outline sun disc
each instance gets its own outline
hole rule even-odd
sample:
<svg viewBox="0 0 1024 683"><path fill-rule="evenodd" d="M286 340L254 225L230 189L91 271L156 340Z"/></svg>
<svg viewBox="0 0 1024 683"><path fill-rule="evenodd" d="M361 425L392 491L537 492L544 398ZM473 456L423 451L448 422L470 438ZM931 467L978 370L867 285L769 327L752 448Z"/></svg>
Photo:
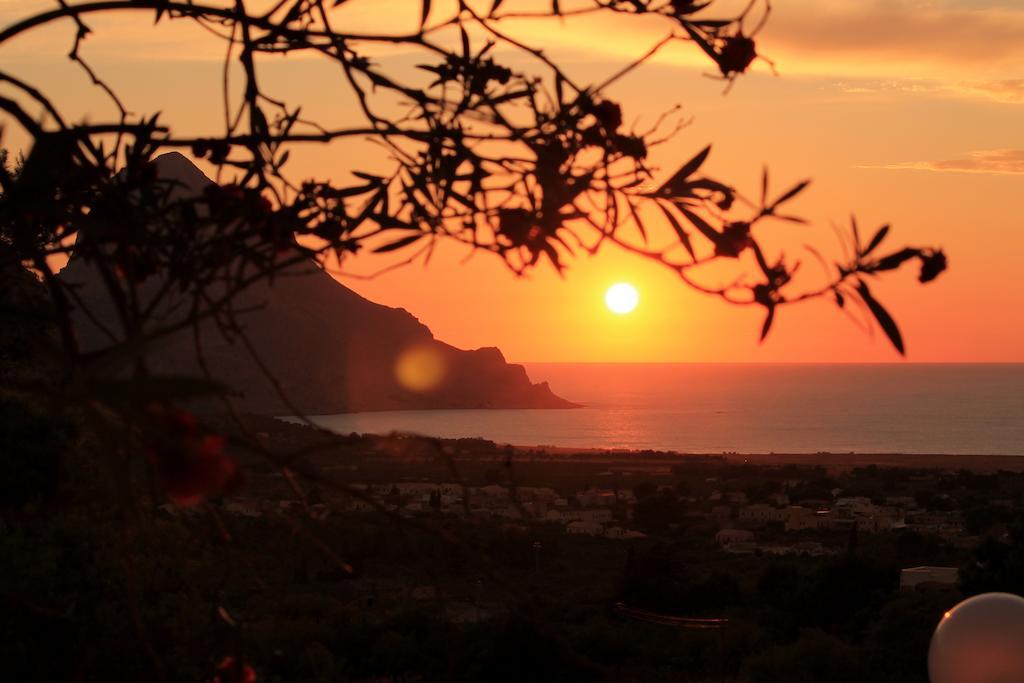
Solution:
<svg viewBox="0 0 1024 683"><path fill-rule="evenodd" d="M608 309L614 313L621 315L629 313L635 309L639 302L639 295L635 287L627 283L618 283L613 285L606 291L605 298L605 302Z"/></svg>

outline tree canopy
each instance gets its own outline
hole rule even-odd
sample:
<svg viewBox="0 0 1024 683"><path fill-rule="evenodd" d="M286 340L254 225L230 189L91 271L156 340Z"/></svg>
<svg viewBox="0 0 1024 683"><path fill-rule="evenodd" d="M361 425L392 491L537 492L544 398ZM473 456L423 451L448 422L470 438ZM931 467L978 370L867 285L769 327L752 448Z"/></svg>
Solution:
<svg viewBox="0 0 1024 683"><path fill-rule="evenodd" d="M677 273L681 285L740 306L763 308L762 339L769 333L780 308L813 298L830 297L839 308L854 308L877 325L901 354L905 348L897 323L871 291L872 278L916 262L921 283L934 279L946 267L946 255L934 245L886 248L889 226L862 235L854 220L843 237L844 259L829 264L812 248L828 277L809 288L793 279L800 259L763 248L760 231L774 221L802 222L786 205L808 187L808 180L774 190L767 173L752 196L703 171L712 147L696 142L693 155L668 169L653 168L648 152L682 130L678 111L655 112L648 128L628 125L634 114L607 94L611 87L672 43L686 43L703 56L727 89L760 58L759 30L770 17L768 0L753 0L738 13L726 14L718 0L408 1L420 24L410 33L348 31L342 15L361 0L186 2L182 0L90 0L37 11L0 30L0 48L41 27L62 22L76 27L68 57L114 105L114 118L73 120L58 109L47 82L30 83L0 67L0 122L23 130L30 140L18 165L0 164L0 266L5 320L30 320L16 335L5 330L3 359L45 356L45 373L3 370L1 402L25 401L5 412L19 427L10 433L33 492L5 490L5 499L46 500L53 492L37 480L60 468L60 461L37 457L36 449L67 448L77 432L67 425L48 442L36 441L45 414L70 414L89 425L84 437L93 451L107 457L120 511L127 516L147 490L154 505L168 498L185 508L220 496L237 484L241 472L232 448L256 453L278 468L304 506L316 505L304 483L338 489L373 506L371 497L301 464L311 445L290 453L270 452L257 435L243 428L229 443L213 427L179 406L188 400L216 397L231 414L231 389L203 377L158 377L149 368L164 338L208 322L244 339L237 296L256 283L271 281L292 265L314 261L323 266L384 253L399 265L427 259L444 240L490 255L517 276L539 267L570 268L573 256L617 247ZM82 53L99 17L144 12L158 25L182 22L198 26L224 51L224 116L201 135L182 135L158 113L131 114L118 93ZM664 33L643 55L600 83L580 83L539 44L530 44L506 28L513 19L558 22L562 17L588 14L656 18ZM346 93L348 125L336 128L306 117L304 103L288 101L266 88L262 72L270 57L306 54L336 64L338 80L321 87ZM59 265L72 255L95 268L116 318L101 349L81 349L72 313L88 315L78 291L56 275ZM386 172L353 159L347 175L329 179L294 178L288 162L291 148L348 139L372 141L382 151ZM216 168L216 183L197 194L158 173L154 158L170 149L184 151ZM398 69L379 55L387 47L417 54L416 69ZM708 274L709 264L732 261L743 273L724 285ZM247 680L240 659L225 663L216 680ZM170 306L186 313L174 324L154 324L156 313ZM16 285L46 303L6 302ZM108 368L128 359L130 376L110 377ZM784 664L800 653L799 645L772 655ZM661 501L648 497L652 515ZM139 538L124 542L148 548Z"/></svg>

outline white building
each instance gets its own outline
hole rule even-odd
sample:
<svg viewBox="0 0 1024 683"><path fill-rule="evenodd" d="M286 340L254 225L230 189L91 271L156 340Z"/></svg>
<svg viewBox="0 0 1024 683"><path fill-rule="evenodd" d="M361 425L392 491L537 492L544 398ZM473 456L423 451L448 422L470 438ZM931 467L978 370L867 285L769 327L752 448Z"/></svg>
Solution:
<svg viewBox="0 0 1024 683"><path fill-rule="evenodd" d="M879 514L869 516L857 517L855 520L859 530L871 533L877 533L891 530L898 527L904 526L901 519L893 515L880 511Z"/></svg>
<svg viewBox="0 0 1024 683"><path fill-rule="evenodd" d="M552 509L547 511L544 517L545 520L566 524L566 523L579 520L579 511L574 509L569 509Z"/></svg>
<svg viewBox="0 0 1024 683"><path fill-rule="evenodd" d="M619 504L620 503L628 505L634 505L637 501L636 497L632 489L618 489L617 496Z"/></svg>
<svg viewBox="0 0 1024 683"><path fill-rule="evenodd" d="M876 506L872 503L871 499L866 497L841 497L836 500L834 508L838 516L847 517L868 516L874 514L876 510Z"/></svg>
<svg viewBox="0 0 1024 683"><path fill-rule="evenodd" d="M509 505L509 506L501 508L495 508L490 511L491 515L497 517L502 517L512 519L521 519L523 516L522 510L516 506Z"/></svg>
<svg viewBox="0 0 1024 683"><path fill-rule="evenodd" d="M730 519L732 516L732 507L725 505L712 506L711 514L714 518L723 521Z"/></svg>
<svg viewBox="0 0 1024 683"><path fill-rule="evenodd" d="M439 490L439 485L431 482L399 482L391 485L384 485L381 489L386 493L396 492L401 495L418 496L428 496L432 493Z"/></svg>
<svg viewBox="0 0 1024 683"><path fill-rule="evenodd" d="M924 512L906 516L906 526L911 529L920 533L933 534L953 539L963 536L963 525L957 512Z"/></svg>
<svg viewBox="0 0 1024 683"><path fill-rule="evenodd" d="M596 508L594 509L586 509L578 511L578 520L586 522L599 523L610 522L614 518L611 510L607 508Z"/></svg>
<svg viewBox="0 0 1024 683"><path fill-rule="evenodd" d="M592 522L576 521L566 525L566 532L570 534L579 534L593 536L601 536L604 530L601 524Z"/></svg>
<svg viewBox="0 0 1024 683"><path fill-rule="evenodd" d="M783 522L788 518L788 514L787 510L776 508L766 504L752 504L739 509L738 518L743 521L756 523Z"/></svg>
<svg viewBox="0 0 1024 683"><path fill-rule="evenodd" d="M262 512L257 501L246 499L234 499L225 502L223 506L224 511L230 514L254 518L262 517Z"/></svg>
<svg viewBox="0 0 1024 683"><path fill-rule="evenodd" d="M794 543L792 547L794 554L804 554L813 556L817 556L835 554L834 552L827 549L820 542L806 541Z"/></svg>
<svg viewBox="0 0 1024 683"><path fill-rule="evenodd" d="M612 506L617 502L614 490L608 490L591 488L584 491L577 492L575 496L582 507Z"/></svg>
<svg viewBox="0 0 1024 683"><path fill-rule="evenodd" d="M345 501L345 509L349 511L360 512L370 511L375 509L371 503L362 499L350 498Z"/></svg>
<svg viewBox="0 0 1024 683"><path fill-rule="evenodd" d="M733 545L745 543L750 543L754 540L754 535L751 531L742 529L722 529L716 535L716 541L721 547L726 548Z"/></svg>
<svg viewBox="0 0 1024 683"><path fill-rule="evenodd" d="M929 566L918 567L902 569L900 576L900 590L913 590L920 586L928 584L940 586L956 586L959 579L959 570L955 567Z"/></svg>
<svg viewBox="0 0 1024 683"><path fill-rule="evenodd" d="M492 484L478 488L477 491L484 496L493 497L508 497L508 489L502 486Z"/></svg>
<svg viewBox="0 0 1024 683"><path fill-rule="evenodd" d="M646 538L646 534L638 531L624 529L620 527L614 526L605 530L605 536L610 539L622 540L642 538Z"/></svg>
<svg viewBox="0 0 1024 683"><path fill-rule="evenodd" d="M516 489L518 497L522 500L529 500L548 503L555 504L558 498L557 493L552 489L548 487L519 487Z"/></svg>
<svg viewBox="0 0 1024 683"><path fill-rule="evenodd" d="M798 531L812 529L828 529L834 527L834 519L830 510L816 510L799 506L792 506L786 511L788 514L785 523L785 529L788 531Z"/></svg>

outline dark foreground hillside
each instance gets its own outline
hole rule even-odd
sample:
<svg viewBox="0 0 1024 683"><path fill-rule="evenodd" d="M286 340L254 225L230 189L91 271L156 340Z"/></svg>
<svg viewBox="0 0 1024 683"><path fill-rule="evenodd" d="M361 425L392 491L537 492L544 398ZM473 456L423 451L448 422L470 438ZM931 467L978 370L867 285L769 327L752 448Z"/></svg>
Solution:
<svg viewBox="0 0 1024 683"><path fill-rule="evenodd" d="M212 680L226 657L238 657L259 681L735 681L743 683L856 682L926 683L925 656L931 631L942 613L966 595L985 590L1016 590L1024 536L1012 522L1024 480L1018 474L984 475L870 468L832 475L814 466L773 467L736 464L720 458L676 458L654 453L648 464L623 462L621 454L581 459L515 451L481 440L439 441L351 436L326 447L323 435L309 428L256 418L245 422L271 452L310 452L292 463L303 476L301 500L277 467L239 453L247 479L232 495L185 509L142 498L139 505L110 507L115 484L98 475L88 436L66 428L44 443L32 439L53 418L24 407L5 427L10 454L32 446L58 455L59 475L29 499L5 500L0 538L3 614L0 657L11 680ZM714 517L713 490L743 492L752 502L773 496L784 481L794 502L814 501L836 487L867 497L914 491L932 515L962 507L971 541L906 529L884 533L800 532L801 543L821 552L776 555L728 552L716 539L719 529L737 525ZM584 508L583 492L599 487L635 494L635 504L611 506L614 522L643 532L632 540L568 533L562 523L493 510L489 515L447 500L447 482L482 491L516 490L520 499L546 488ZM923 564L962 566L960 585L900 590L900 569ZM979 496L1017 501L999 515L978 504ZM725 619L720 629L690 629L688 618ZM409 490L437 490L416 512ZM758 537L782 539L786 532L769 525L757 529ZM219 681L251 680L221 671Z"/></svg>

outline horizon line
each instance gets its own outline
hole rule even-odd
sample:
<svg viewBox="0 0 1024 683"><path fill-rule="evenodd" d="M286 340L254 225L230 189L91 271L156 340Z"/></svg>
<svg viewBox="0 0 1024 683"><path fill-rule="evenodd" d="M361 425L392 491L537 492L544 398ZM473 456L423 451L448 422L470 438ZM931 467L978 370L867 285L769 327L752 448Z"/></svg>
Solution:
<svg viewBox="0 0 1024 683"><path fill-rule="evenodd" d="M551 360L507 360L509 364L526 365L635 365L639 366L646 365L747 365L754 366L777 365L869 365L878 366L882 365L905 366L909 365L920 366L951 365L978 366L1015 365L1024 365L1024 360L1008 360L986 361L975 360L961 361L824 361L728 361L703 360L681 361L573 361Z"/></svg>

